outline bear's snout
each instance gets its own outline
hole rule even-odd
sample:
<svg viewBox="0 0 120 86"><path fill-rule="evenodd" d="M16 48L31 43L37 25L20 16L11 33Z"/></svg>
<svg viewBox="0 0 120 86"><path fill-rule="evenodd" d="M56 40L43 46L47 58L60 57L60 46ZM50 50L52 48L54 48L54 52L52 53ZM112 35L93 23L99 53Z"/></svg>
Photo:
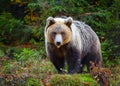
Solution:
<svg viewBox="0 0 120 86"><path fill-rule="evenodd" d="M60 48L60 47L62 44L62 42L58 41L56 43L55 41L55 45L58 47L56 48Z"/></svg>
<svg viewBox="0 0 120 86"><path fill-rule="evenodd" d="M61 34L57 34L55 37L55 41L54 39L55 44L57 47L58 48L61 46L63 41L62 38Z"/></svg>
<svg viewBox="0 0 120 86"><path fill-rule="evenodd" d="M61 42L56 42L56 45L59 45L57 46L61 45Z"/></svg>

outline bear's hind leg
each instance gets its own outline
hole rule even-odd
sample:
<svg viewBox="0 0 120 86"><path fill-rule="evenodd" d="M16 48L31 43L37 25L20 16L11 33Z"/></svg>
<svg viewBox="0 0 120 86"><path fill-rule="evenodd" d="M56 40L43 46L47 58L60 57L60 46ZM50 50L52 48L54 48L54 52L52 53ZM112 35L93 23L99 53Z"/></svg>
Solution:
<svg viewBox="0 0 120 86"><path fill-rule="evenodd" d="M90 54L86 56L84 60L84 62L87 67L88 72L90 72L90 65L91 67L90 61L94 63L96 65L94 66L99 66L99 62L101 62L101 61L98 57L98 56L94 54Z"/></svg>

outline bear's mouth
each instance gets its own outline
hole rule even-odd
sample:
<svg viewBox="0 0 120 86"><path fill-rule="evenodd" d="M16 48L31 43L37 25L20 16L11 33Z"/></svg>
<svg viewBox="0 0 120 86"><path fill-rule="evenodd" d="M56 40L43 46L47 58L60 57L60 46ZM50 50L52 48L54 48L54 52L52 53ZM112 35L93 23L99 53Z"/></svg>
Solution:
<svg viewBox="0 0 120 86"><path fill-rule="evenodd" d="M60 48L60 46L57 46L57 48Z"/></svg>
<svg viewBox="0 0 120 86"><path fill-rule="evenodd" d="M61 48L60 47L62 43L60 42L56 42L55 44L57 48Z"/></svg>

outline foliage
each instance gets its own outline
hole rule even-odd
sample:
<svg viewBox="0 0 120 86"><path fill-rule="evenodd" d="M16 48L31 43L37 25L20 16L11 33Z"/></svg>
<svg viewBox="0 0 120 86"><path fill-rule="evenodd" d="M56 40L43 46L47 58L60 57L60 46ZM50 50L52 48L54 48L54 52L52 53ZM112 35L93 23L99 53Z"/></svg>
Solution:
<svg viewBox="0 0 120 86"><path fill-rule="evenodd" d="M22 50L18 52L14 52L16 59L12 59L8 57L1 57L0 60L1 61L0 66L1 66L0 73L0 85L3 86L12 86L14 84L16 86L41 86L43 85L41 79L45 78L46 77L50 74L52 74L56 72L54 67L53 66L50 61L43 59L45 60L41 59L42 54L42 52L40 56L39 50L37 50L26 48L22 48L24 49L20 49Z"/></svg>
<svg viewBox="0 0 120 86"><path fill-rule="evenodd" d="M36 44L35 42L39 42L40 40L42 42L44 41L44 36L43 35L44 32L43 32L43 28L40 29L40 27L39 26L35 26L32 30L31 32L32 33L32 39L31 39L30 41L33 42L33 45L34 43ZM31 40L32 40L32 41ZM33 42L34 41L34 42Z"/></svg>
<svg viewBox="0 0 120 86"><path fill-rule="evenodd" d="M18 24L17 25L20 29L21 25L20 24L26 24L31 26L32 30L31 38L29 37L28 33L31 33L31 31L27 28L26 30L24 29L23 28L24 32L20 34L24 34L23 33L27 34L27 36L25 36L24 35L23 40L27 39L27 40L31 39L30 41L30 42L35 43L35 41L41 41L41 43L44 39L43 29L45 25L45 19L49 16L71 16L75 19L83 21L89 24L95 31L98 35L100 39L103 37L105 37L103 38L111 43L111 40L108 39L112 39L112 41L115 41L112 45L116 45L116 40L115 42L116 35L119 35L119 31L118 34L116 34L112 33L113 29L116 30L120 27L119 26L120 23L118 19L119 18L118 14L119 10L119 0L114 0L112 1L108 0L104 2L103 0L98 1L82 0L77 1L75 0L60 0L62 1L56 0L51 0L53 1L45 0L25 0L26 1L20 0L14 0L10 2L13 3L13 2L19 5L23 5L26 4L25 14L24 20L22 20L26 22L25 23L15 19L11 22L14 22L18 21L20 23ZM12 37L10 36L11 38L8 37L8 35L4 35L4 37L1 37L3 42L5 38L5 42L15 38L14 40L19 38L22 35ZM15 33L17 33L18 31L18 29L17 28L17 32L16 32L12 29L10 29L8 27L11 27L6 25L8 29L8 30L4 32ZM112 48L112 52L114 50L116 50ZM104 51L102 52L108 52L106 51L102 50ZM14 26L14 24L14 23L11 25ZM2 33L5 31L1 31ZM113 16L116 15L118 16ZM4 13L3 15L5 15ZM11 16L10 14L9 16ZM4 19L6 20L8 19ZM2 19L1 21L3 21ZM4 21L6 22L8 21ZM16 27L12 27L14 28ZM19 34L15 34L17 35ZM70 7L72 8L69 8Z"/></svg>
<svg viewBox="0 0 120 86"><path fill-rule="evenodd" d="M109 69L105 68L103 68L99 67L99 65L100 63L97 64L97 66L95 66L94 61L93 63L91 60L90 65L91 63L90 70L91 68L90 73L94 79L98 82L99 82L100 86L109 86L110 84L109 79L111 76L111 71Z"/></svg>
<svg viewBox="0 0 120 86"><path fill-rule="evenodd" d="M120 0L86 0L1 0L0 5L1 6L0 11L0 63L0 85L3 86L14 86L12 85L21 86L25 86L31 85L29 86L38 85L38 86L43 84L42 81L51 81L47 83L43 83L48 86L51 84L56 86L56 84L65 84L66 86L66 82L69 82L68 86L69 85L76 85L80 83L80 84L85 85L92 85L88 81L92 82L93 81L89 75L84 74L78 75L80 74L70 75L67 74L63 75L55 74L56 72L55 68L53 66L46 58L44 43L44 29L47 17L50 16L56 17L57 16L71 16L76 20L80 20L90 25L95 32L96 32L100 39L101 43L103 58L103 66L108 67L111 69L112 73L113 73L111 78L110 79L110 85L116 86L119 85L120 81L120 75L119 77L120 69L119 67L120 63L120 52L119 54L120 46L119 36L120 32L119 30L120 28L120 20L119 22L120 17L119 13L120 9ZM5 49L1 48L4 43L5 45ZM97 71L97 73L104 73L106 72ZM13 10L12 6L16 6ZM21 43L24 43L21 45L17 45ZM39 47L34 47L33 45L37 46ZM20 17L15 17L18 16Z"/></svg>
<svg viewBox="0 0 120 86"><path fill-rule="evenodd" d="M2 74L4 75L0 76L0 81L1 79L0 84L2 86L44 86L42 82L42 81L37 78L25 77L18 77L15 75L5 74L7 75Z"/></svg>
<svg viewBox="0 0 120 86"><path fill-rule="evenodd" d="M51 76L50 83L50 85L54 86L58 85L59 86L98 86L95 84L97 84L91 77L89 74L85 74L81 75L82 74L78 75L79 74L75 75L69 75L65 74L67 75L55 75Z"/></svg>
<svg viewBox="0 0 120 86"><path fill-rule="evenodd" d="M25 83L25 86L43 86L42 82L41 82L37 79L28 78Z"/></svg>
<svg viewBox="0 0 120 86"><path fill-rule="evenodd" d="M38 51L29 49L30 48L24 48L20 53L20 54L15 53L14 55L16 58L17 59L21 61L27 60L28 58L32 60L32 59L37 58L41 59L41 58Z"/></svg>
<svg viewBox="0 0 120 86"><path fill-rule="evenodd" d="M89 0L78 0L80 1L72 0L62 0L60 1L56 0L48 1L50 0L43 1L45 0L35 0L29 3L28 4L28 8L30 15L33 15L30 17L34 17L37 13L37 17L40 17L38 18L33 22L35 23L35 21L38 22L39 22L39 24L37 23L40 27L40 28L39 32L38 29L34 30L34 32L36 31L39 36L42 37L43 37L43 29L45 25L45 19L49 16L71 16L75 19L83 21L90 25L95 32L96 32L99 37L102 43L102 48L103 56L106 64L112 52L112 54L115 54L115 52L113 52L117 49L116 45L117 45L115 40L119 40L116 37L116 35L119 36L119 31L117 35L112 32L118 30L120 22L118 19L118 16L114 16L114 15L118 15L119 9L119 5L118 3L120 2L119 0L115 0L111 1L109 0L105 2L103 0L97 1L91 1L91 4ZM104 46L105 47L109 47L109 49L105 50ZM104 38L105 42L104 43L101 39ZM112 48L111 46L110 44L112 44ZM28 13L27 17L29 15ZM32 14L36 14L34 15ZM42 33L40 33L41 31ZM37 35L36 37L38 37ZM106 52L106 56L105 54ZM115 38L117 39L114 39ZM111 52L110 51L111 49Z"/></svg>
<svg viewBox="0 0 120 86"><path fill-rule="evenodd" d="M3 57L5 54L0 48L0 57Z"/></svg>
<svg viewBox="0 0 120 86"><path fill-rule="evenodd" d="M120 59L117 55L116 58L114 54L113 55L113 50L115 50L118 46L117 45L113 45L113 42L109 40L110 41L106 40L104 42L103 41L101 45L102 49L102 54L104 58L103 57L103 61L105 61L104 66L109 67L110 67L114 66L118 64ZM115 59L114 60L114 58L115 58Z"/></svg>
<svg viewBox="0 0 120 86"><path fill-rule="evenodd" d="M39 52L39 50L30 49L26 48L22 48L24 49L20 51L20 53L17 52L17 55L24 55L20 57L24 57L26 59L22 59L22 63L21 60L21 58L13 59L11 59L3 57L0 58L0 67L1 65L0 72L0 85L3 86L12 86L13 84L17 86L25 86L31 85L29 86L37 85L35 86L40 85L42 86L42 84L50 86L49 85L55 86L58 85L79 86L79 85L84 86L94 86L98 85L99 86L92 78L90 75L91 74L74 74L76 75L63 74L65 75L61 74L62 75L56 74L57 72L53 66L51 62L46 59L42 59L39 57L36 58L37 54L36 55L33 53ZM119 66L116 68L114 67L113 71L112 78L110 78L110 85L117 86L115 85L119 84L119 78L120 78L117 74L119 74L120 68L119 70ZM25 53L30 55L27 55L24 56ZM102 71L96 71L100 73ZM103 75L105 74L106 76L106 71ZM35 55L31 55L31 53L33 54ZM93 72L94 74L97 72ZM27 58L25 56L29 57ZM116 80L117 78L118 80Z"/></svg>
<svg viewBox="0 0 120 86"><path fill-rule="evenodd" d="M0 29L1 27L0 31L1 35L0 33L0 42L2 42L6 44L14 43L17 39L17 41L22 40L19 42L26 40L30 34L30 29L26 28L23 24L23 22L12 17L13 16L9 13L2 13L4 14L0 15Z"/></svg>

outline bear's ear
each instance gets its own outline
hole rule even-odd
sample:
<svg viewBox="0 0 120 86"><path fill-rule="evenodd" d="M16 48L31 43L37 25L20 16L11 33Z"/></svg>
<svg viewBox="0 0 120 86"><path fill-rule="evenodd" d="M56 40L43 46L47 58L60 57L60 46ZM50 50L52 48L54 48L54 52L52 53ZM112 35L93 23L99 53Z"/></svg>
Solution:
<svg viewBox="0 0 120 86"><path fill-rule="evenodd" d="M65 21L65 24L69 27L70 27L73 21L72 17L68 17Z"/></svg>
<svg viewBox="0 0 120 86"><path fill-rule="evenodd" d="M48 27L53 24L55 23L55 21L53 17L48 17L46 22L48 23L46 23L47 27Z"/></svg>

